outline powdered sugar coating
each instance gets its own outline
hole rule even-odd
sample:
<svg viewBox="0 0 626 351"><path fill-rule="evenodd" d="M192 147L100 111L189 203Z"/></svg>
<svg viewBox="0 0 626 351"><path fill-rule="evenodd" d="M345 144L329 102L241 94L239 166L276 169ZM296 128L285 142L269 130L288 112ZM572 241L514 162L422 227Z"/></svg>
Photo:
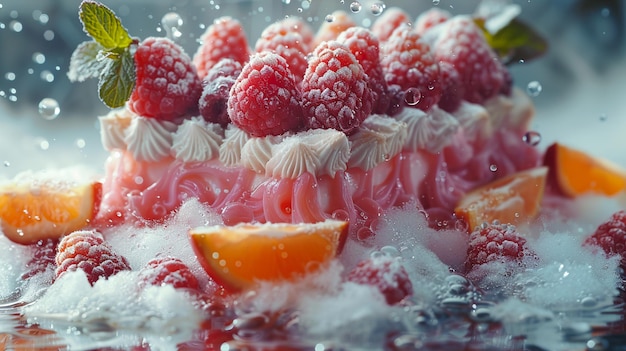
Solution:
<svg viewBox="0 0 626 351"><path fill-rule="evenodd" d="M229 16L224 16L214 20L213 24L209 26L200 38L202 44L195 53L193 59L193 63L196 67L200 78L204 78L212 67L224 58L230 58L243 65L247 61L250 54L250 50L244 29L239 21Z"/></svg>
<svg viewBox="0 0 626 351"><path fill-rule="evenodd" d="M402 9L398 7L389 7L378 17L372 26L371 30L377 37L380 42L386 42L391 35L395 29L402 25L409 24L411 21L410 16L407 12Z"/></svg>
<svg viewBox="0 0 626 351"><path fill-rule="evenodd" d="M286 61L290 70L293 74L297 82L302 82L307 65L307 61L306 56L310 50L300 33L292 29L290 21L283 20L272 24L265 28L260 37L257 41L255 47L255 52L272 51L283 57Z"/></svg>

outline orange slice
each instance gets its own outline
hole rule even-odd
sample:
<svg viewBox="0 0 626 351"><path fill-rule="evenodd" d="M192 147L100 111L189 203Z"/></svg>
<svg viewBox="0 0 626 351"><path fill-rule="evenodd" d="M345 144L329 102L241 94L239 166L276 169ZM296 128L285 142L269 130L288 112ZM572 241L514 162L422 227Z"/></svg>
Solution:
<svg viewBox="0 0 626 351"><path fill-rule="evenodd" d="M65 234L84 228L94 217L99 207L102 189L101 183L97 182L78 184L68 180L41 180L34 178L27 182L21 181L0 185L0 226L5 236L16 243L25 244L33 244L40 240L58 238Z"/></svg>
<svg viewBox="0 0 626 351"><path fill-rule="evenodd" d="M529 222L538 212L543 195L548 171L548 167L540 167L523 171L501 178L469 192L461 199L455 210L456 216L465 220L470 231L485 222L491 223L495 220L505 223L516 225Z"/></svg>
<svg viewBox="0 0 626 351"><path fill-rule="evenodd" d="M190 231L190 240L199 261L209 275L227 290L236 292L251 287L259 281L290 281L309 273L330 262L340 251L347 236L348 223L344 221L327 220L323 222L293 224L283 223L249 224L245 223L232 226L217 226L196 228Z"/></svg>
<svg viewBox="0 0 626 351"><path fill-rule="evenodd" d="M549 179L564 195L572 197L590 193L609 196L613 196L626 189L626 170L606 160L594 157L581 151L570 148L561 144L555 143L550 146L546 151L544 158L544 164L550 167Z"/></svg>

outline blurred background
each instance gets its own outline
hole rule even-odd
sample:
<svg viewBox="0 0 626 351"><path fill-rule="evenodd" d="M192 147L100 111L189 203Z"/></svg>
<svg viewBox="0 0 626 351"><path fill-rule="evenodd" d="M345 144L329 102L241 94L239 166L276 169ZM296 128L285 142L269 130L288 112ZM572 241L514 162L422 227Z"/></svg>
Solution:
<svg viewBox="0 0 626 351"><path fill-rule="evenodd" d="M66 75L71 53L80 42L87 40L77 16L80 0L0 0L0 164L0 179L9 178L23 170L83 164L101 168L106 155L100 144L96 116L107 113L107 108L97 99L97 82L70 83ZM548 40L550 47L546 55L534 61L514 64L511 68L516 86L526 89L529 83L537 81L541 89L538 95L532 97L538 111L533 128L542 135L540 149L557 140L612 160L626 167L626 77L625 1L617 0L537 0L497 1L518 4L522 10L520 18L535 29ZM455 14L475 12L480 0L395 0L379 1L321 0L178 0L164 1L142 0L102 0L116 12L132 36L142 37L167 35L162 19L180 17L177 40L191 56L196 52L199 37L215 18L228 15L238 18L245 28L252 47L262 29L271 22L289 16L303 17L315 30L334 10L343 10L352 14L357 23L367 27L376 20L377 12L371 10L381 4L402 7L414 17L429 7L438 6Z"/></svg>

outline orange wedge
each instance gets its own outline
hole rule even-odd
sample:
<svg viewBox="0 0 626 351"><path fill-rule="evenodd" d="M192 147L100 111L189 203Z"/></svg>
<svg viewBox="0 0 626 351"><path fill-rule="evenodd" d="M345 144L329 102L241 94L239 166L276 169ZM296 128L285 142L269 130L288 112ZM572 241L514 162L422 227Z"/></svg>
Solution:
<svg viewBox="0 0 626 351"><path fill-rule="evenodd" d="M32 244L45 239L55 239L73 231L81 229L88 225L95 215L99 207L102 189L101 182L91 182L84 184L77 184L71 181L57 180L40 180L33 179L32 182L14 182L0 186L0 225L3 233L8 239L21 244Z"/></svg>
<svg viewBox="0 0 626 351"><path fill-rule="evenodd" d="M460 201L455 210L456 216L465 220L468 225L468 230L472 231L477 226L485 222L491 223L495 220L505 223L516 225L529 222L538 212L543 196L548 170L546 166L523 171L503 177L467 193Z"/></svg>
<svg viewBox="0 0 626 351"><path fill-rule="evenodd" d="M217 226L196 228L190 231L190 239L198 260L209 275L226 289L235 292L254 286L258 281L290 281L314 271L330 262L340 252L348 232L348 223L344 221L328 220L318 223L305 223L295 224L281 223L249 224L245 223L232 226Z"/></svg>
<svg viewBox="0 0 626 351"><path fill-rule="evenodd" d="M609 196L613 196L626 189L626 170L606 160L594 157L581 151L570 148L561 144L555 143L550 146L546 151L544 158L544 164L550 168L549 179L564 195L572 197L590 193Z"/></svg>

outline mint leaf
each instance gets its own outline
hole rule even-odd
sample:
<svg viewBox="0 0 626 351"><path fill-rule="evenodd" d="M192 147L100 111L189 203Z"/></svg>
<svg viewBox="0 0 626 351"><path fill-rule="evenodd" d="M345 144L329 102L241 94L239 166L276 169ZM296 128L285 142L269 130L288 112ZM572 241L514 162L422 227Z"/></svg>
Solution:
<svg viewBox="0 0 626 351"><path fill-rule="evenodd" d="M510 22L495 33L490 33L485 27L485 20L481 18L476 18L475 22L482 30L486 38L488 43L506 65L517 62L521 60L528 61L542 55L547 51L548 45L547 41L539 34L529 26L516 18L512 19Z"/></svg>
<svg viewBox="0 0 626 351"><path fill-rule="evenodd" d="M98 87L100 99L110 108L122 107L129 98L134 88L135 82L135 68L134 59L130 50L127 49L122 51L116 59L106 59L106 67L102 72L100 78Z"/></svg>
<svg viewBox="0 0 626 351"><path fill-rule="evenodd" d="M120 19L116 16L114 12L107 7L99 3L92 1L83 1L80 6L79 17L83 25L84 31L89 35L106 50L112 50L118 48L126 48L131 44L132 40L126 29L122 25Z"/></svg>
<svg viewBox="0 0 626 351"><path fill-rule="evenodd" d="M99 77L106 63L104 59L101 56L100 51L103 49L101 45L94 41L86 41L78 45L71 56L67 75L71 82L81 82L87 79Z"/></svg>

